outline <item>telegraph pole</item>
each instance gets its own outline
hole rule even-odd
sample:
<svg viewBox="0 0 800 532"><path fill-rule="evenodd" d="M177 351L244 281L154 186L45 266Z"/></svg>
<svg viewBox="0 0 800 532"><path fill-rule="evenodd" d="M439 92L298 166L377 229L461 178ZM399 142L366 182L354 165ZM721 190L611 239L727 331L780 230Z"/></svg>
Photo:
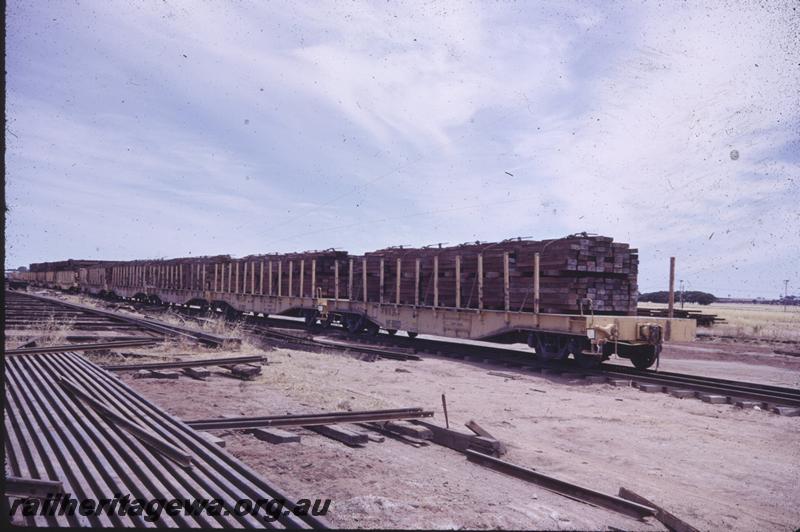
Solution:
<svg viewBox="0 0 800 532"><path fill-rule="evenodd" d="M668 302L668 316L670 319L674 317L674 291L675 269L675 257L670 257L669 285Z"/></svg>
<svg viewBox="0 0 800 532"><path fill-rule="evenodd" d="M680 308L683 309L684 307L684 280L680 280Z"/></svg>
<svg viewBox="0 0 800 532"><path fill-rule="evenodd" d="M788 294L788 286L789 280L787 279L783 281L784 283L784 312L788 311L787 310Z"/></svg>

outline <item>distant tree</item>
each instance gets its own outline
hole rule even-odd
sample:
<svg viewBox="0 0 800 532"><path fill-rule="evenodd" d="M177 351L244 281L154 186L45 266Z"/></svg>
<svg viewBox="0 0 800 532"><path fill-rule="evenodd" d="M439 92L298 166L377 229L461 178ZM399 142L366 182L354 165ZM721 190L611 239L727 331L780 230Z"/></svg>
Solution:
<svg viewBox="0 0 800 532"><path fill-rule="evenodd" d="M717 298L712 294L699 291L685 291L683 297L685 302L692 303L697 303L703 305L707 305L716 302ZM640 294L639 301L643 302L664 303L668 303L669 295L668 290L648 293ZM679 293L676 292L675 296L676 302L680 298Z"/></svg>

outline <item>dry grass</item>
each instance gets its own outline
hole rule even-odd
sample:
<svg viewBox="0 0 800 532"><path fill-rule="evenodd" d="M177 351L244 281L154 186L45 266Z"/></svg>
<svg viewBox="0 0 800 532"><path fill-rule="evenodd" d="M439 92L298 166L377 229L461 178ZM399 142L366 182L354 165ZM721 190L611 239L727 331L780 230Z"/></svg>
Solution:
<svg viewBox="0 0 800 532"><path fill-rule="evenodd" d="M800 307L787 307L772 305L725 303L716 303L709 305L685 304L683 309L700 311L707 314L715 314L727 321L710 327L702 327L698 330L718 335L754 338L769 340L785 340L800 341ZM666 304L640 303L641 307L658 308L666 308Z"/></svg>
<svg viewBox="0 0 800 532"><path fill-rule="evenodd" d="M13 349L31 341L35 341L38 346L62 345L67 343L66 337L74 333L73 327L74 323L74 319L66 320L58 320L51 316L50 317L32 322L18 334L11 337L6 337L5 346L6 349Z"/></svg>
<svg viewBox="0 0 800 532"><path fill-rule="evenodd" d="M241 338L241 345L237 343L225 344L219 348L208 348L189 338L178 336L168 337L165 342L138 348L126 348L125 351L155 359L170 360L180 356L207 356L222 357L235 354L237 356L263 354L265 350L257 340L248 337L245 332L243 322L227 322L219 313L209 313L198 320L186 317L171 310L165 310L149 317L164 323L223 337ZM34 339L39 346L67 344L66 337L71 334L75 334L73 327L74 320L58 321L52 318L31 323L21 335L16 335L5 344L6 349L15 348ZM106 302L83 295L52 293L48 291L43 295L54 296L65 301L83 305L101 310L111 310ZM119 363L120 359L117 355L111 354L86 352L86 356L99 363ZM123 302L121 308L112 310L141 319L142 314L133 311L132 307Z"/></svg>

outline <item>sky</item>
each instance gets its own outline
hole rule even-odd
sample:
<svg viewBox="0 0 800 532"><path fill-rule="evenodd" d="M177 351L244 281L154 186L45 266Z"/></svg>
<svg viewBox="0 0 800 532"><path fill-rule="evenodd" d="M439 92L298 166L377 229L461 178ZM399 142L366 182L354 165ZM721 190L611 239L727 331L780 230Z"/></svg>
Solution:
<svg viewBox="0 0 800 532"><path fill-rule="evenodd" d="M642 292L667 289L670 255L677 258L677 275L687 288L726 297L779 297L789 279L789 293L800 292L800 7L795 1L750 2L376 2L8 1L6 7L6 268L65 258L129 259L280 252L335 248L357 253L394 245L414 246L516 237L555 238L582 231L606 235L640 249L639 287Z"/></svg>

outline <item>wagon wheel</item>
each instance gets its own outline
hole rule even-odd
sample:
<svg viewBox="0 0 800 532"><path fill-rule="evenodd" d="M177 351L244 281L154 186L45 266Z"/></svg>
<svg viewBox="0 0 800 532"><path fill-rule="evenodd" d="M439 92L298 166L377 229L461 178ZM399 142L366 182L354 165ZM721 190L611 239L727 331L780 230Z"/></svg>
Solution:
<svg viewBox="0 0 800 532"><path fill-rule="evenodd" d="M591 355L579 350L577 352L573 352L573 355L578 366L584 369L593 369L599 367L602 361L602 356L598 355Z"/></svg>
<svg viewBox="0 0 800 532"><path fill-rule="evenodd" d="M370 321L366 321L368 322L365 325L365 330L364 332L369 336L375 336L379 333L380 327L376 324Z"/></svg>
<svg viewBox="0 0 800 532"><path fill-rule="evenodd" d="M316 331L322 329L324 325L318 320L318 313L315 309L310 311L306 311L305 314L304 319L307 330Z"/></svg>
<svg viewBox="0 0 800 532"><path fill-rule="evenodd" d="M397 329L387 329L387 333L391 336L392 336L396 335L397 331Z"/></svg>
<svg viewBox="0 0 800 532"><path fill-rule="evenodd" d="M355 334L361 331L364 327L365 319L363 315L356 316L350 315L344 315L341 322L344 328L351 334Z"/></svg>
<svg viewBox="0 0 800 532"><path fill-rule="evenodd" d="M407 331L407 333L408 337L413 339L417 337L418 335L418 333L417 332Z"/></svg>
<svg viewBox="0 0 800 532"><path fill-rule="evenodd" d="M630 360L637 369L643 370L649 368L656 362L661 346L647 346L643 349L638 350L638 351L630 356Z"/></svg>
<svg viewBox="0 0 800 532"><path fill-rule="evenodd" d="M591 347L591 345L583 339L581 339L574 337L569 340L569 351L573 356L578 366L584 369L592 369L599 366L603 359L602 354L595 355L588 351Z"/></svg>

